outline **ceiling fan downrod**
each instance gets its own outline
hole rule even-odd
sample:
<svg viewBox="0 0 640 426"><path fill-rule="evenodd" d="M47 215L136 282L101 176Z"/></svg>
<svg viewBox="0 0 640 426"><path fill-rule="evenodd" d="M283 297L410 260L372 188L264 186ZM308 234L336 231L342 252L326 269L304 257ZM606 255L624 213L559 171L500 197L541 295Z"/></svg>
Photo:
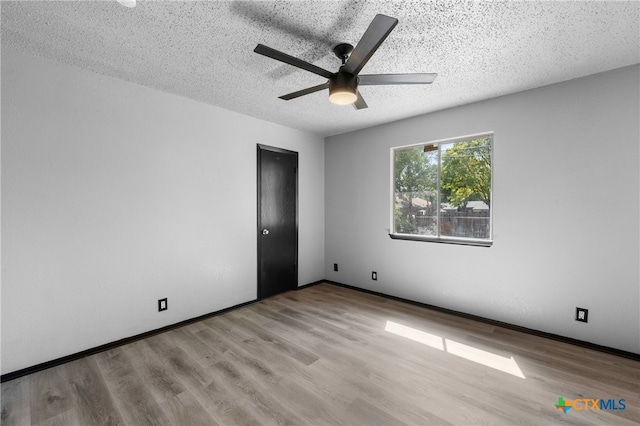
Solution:
<svg viewBox="0 0 640 426"><path fill-rule="evenodd" d="M350 44L346 43L340 43L333 47L333 51L336 56L342 61L342 65L346 65L345 64L350 54L353 50L354 47Z"/></svg>

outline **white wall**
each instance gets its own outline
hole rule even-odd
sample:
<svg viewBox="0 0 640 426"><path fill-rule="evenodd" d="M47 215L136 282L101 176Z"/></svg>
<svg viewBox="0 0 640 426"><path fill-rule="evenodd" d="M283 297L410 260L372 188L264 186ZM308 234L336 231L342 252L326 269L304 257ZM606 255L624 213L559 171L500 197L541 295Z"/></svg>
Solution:
<svg viewBox="0 0 640 426"><path fill-rule="evenodd" d="M324 142L323 138L154 90L6 49L2 50L2 374L255 299L257 295L256 261L256 143L299 151L299 285L324 279ZM157 299L168 297L169 311L157 313Z"/></svg>
<svg viewBox="0 0 640 426"><path fill-rule="evenodd" d="M640 354L640 301L639 252L640 193L639 160L640 74L638 65L563 83L326 139L325 153L325 219L326 278L367 289ZM460 136L494 130L494 246L489 248L394 240L388 237L390 202L390 147ZM589 308L589 324L574 322L575 306ZM378 281L371 281L370 274L377 270ZM332 272L333 263L339 263L339 272Z"/></svg>

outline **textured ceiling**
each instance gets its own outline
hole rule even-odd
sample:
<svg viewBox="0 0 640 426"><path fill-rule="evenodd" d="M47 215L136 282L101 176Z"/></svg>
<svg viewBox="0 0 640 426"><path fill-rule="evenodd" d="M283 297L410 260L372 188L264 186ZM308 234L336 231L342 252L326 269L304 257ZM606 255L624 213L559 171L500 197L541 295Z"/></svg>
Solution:
<svg viewBox="0 0 640 426"><path fill-rule="evenodd" d="M571 1L484 2L440 1L335 1L203 2L140 1L135 8L126 8L114 1L2 1L2 44L37 55L302 130L322 135L336 134L571 79L640 62L640 2ZM341 65L329 49L338 42L356 44L377 12L398 18L399 24L364 68L363 73L438 72L438 77L431 86L367 86L360 89L370 108L363 110L330 104L326 90L290 101L279 100L277 96L326 82L322 77L280 63L252 52L258 42L334 71Z"/></svg>

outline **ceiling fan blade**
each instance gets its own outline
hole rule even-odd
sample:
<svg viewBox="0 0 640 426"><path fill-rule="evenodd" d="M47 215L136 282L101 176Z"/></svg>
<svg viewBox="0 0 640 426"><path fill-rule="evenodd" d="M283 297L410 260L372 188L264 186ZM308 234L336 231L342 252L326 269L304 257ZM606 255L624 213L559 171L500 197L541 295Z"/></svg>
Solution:
<svg viewBox="0 0 640 426"><path fill-rule="evenodd" d="M325 89L329 88L329 82L323 84L311 87L304 89L291 93L278 97L284 100L289 100L303 96L309 94Z"/></svg>
<svg viewBox="0 0 640 426"><path fill-rule="evenodd" d="M390 85L413 84L429 84L433 82L438 75L435 73L417 73L413 74L381 74L359 75L359 85Z"/></svg>
<svg viewBox="0 0 640 426"><path fill-rule="evenodd" d="M271 58L308 71L327 78L331 77L334 74L317 66L279 51L259 43L254 50L254 52L258 53Z"/></svg>
<svg viewBox="0 0 640 426"><path fill-rule="evenodd" d="M368 106L367 104L364 100L359 91L357 91L357 99L353 104L354 108L358 110L368 108Z"/></svg>
<svg viewBox="0 0 640 426"><path fill-rule="evenodd" d="M343 68L343 70L352 74L357 75L382 43L398 23L397 19L385 15L377 14L352 52Z"/></svg>

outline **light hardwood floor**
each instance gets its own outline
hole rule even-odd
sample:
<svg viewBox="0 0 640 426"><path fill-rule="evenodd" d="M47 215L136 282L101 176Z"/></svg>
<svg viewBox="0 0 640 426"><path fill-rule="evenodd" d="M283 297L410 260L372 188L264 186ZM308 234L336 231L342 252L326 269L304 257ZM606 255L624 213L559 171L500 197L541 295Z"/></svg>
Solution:
<svg viewBox="0 0 640 426"><path fill-rule="evenodd" d="M2 425L91 425L95 424L222 425L273 424L312 425L479 424L512 425L516 424L635 425L640 421L640 362L434 311L328 284L321 284L285 294L161 334L2 384ZM555 407L560 395L569 401L579 398L625 399L626 410L569 410L566 414ZM504 373L505 365L514 371Z"/></svg>

